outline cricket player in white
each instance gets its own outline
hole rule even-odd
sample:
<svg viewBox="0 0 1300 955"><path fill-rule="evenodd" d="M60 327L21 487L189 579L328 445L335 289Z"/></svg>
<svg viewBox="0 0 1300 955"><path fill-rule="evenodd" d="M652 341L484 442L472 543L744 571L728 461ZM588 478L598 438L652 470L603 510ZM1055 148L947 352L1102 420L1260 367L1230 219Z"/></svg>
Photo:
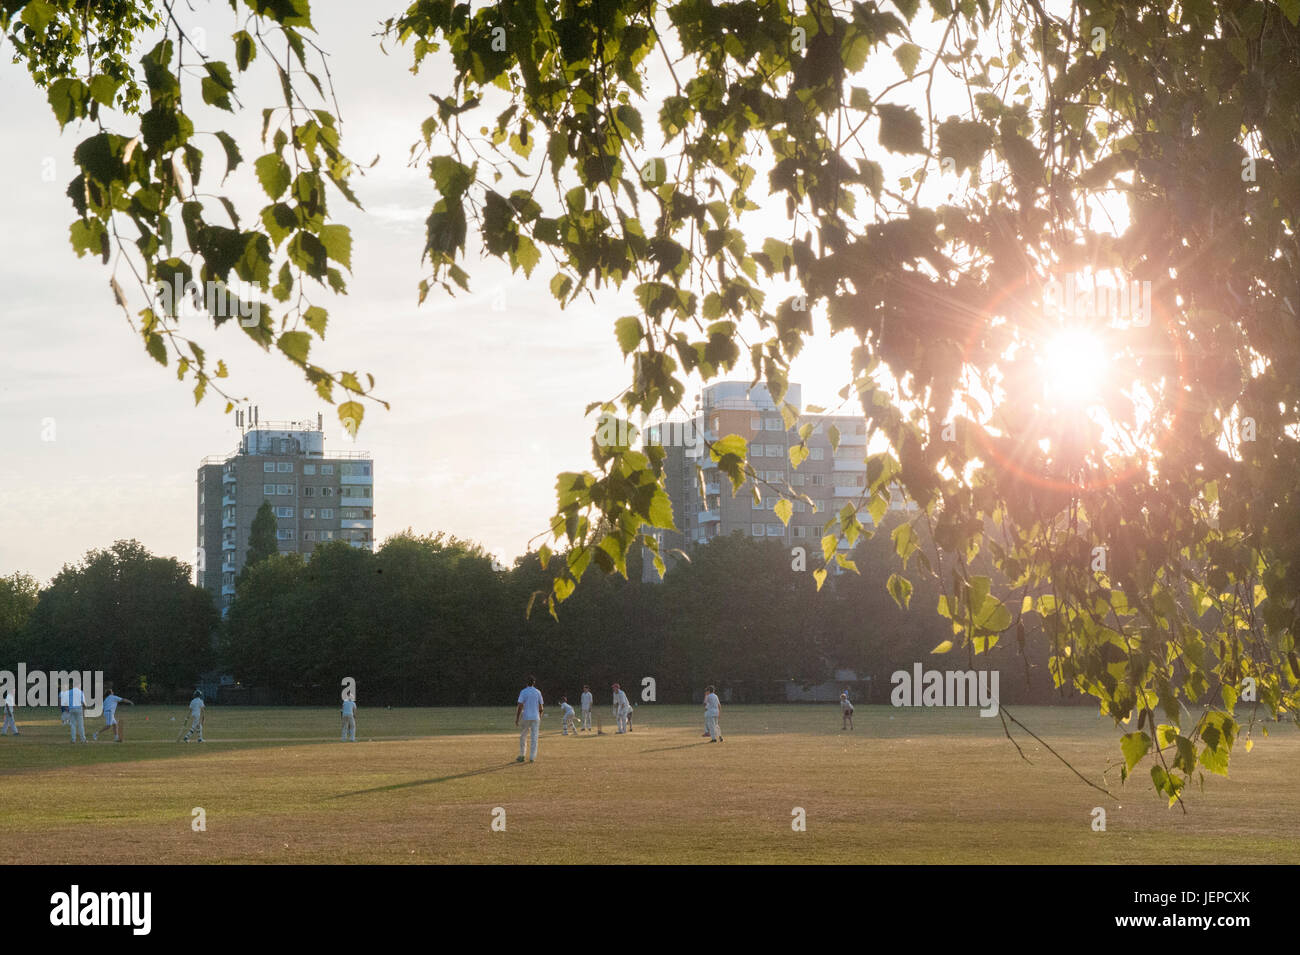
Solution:
<svg viewBox="0 0 1300 955"><path fill-rule="evenodd" d="M3 727L0 731L0 735L8 735L11 731L13 735L20 735L16 727L14 716L14 698L11 691L6 691L3 702Z"/></svg>
<svg viewBox="0 0 1300 955"><path fill-rule="evenodd" d="M205 715L205 705L200 691L196 690L189 707L189 717L191 721L191 728L184 734L183 741L188 742L191 735L197 731L198 737L197 742L203 742L203 727Z"/></svg>
<svg viewBox="0 0 1300 955"><path fill-rule="evenodd" d="M342 701L342 736L341 741L356 741L355 733L356 729L355 713L356 711L356 701L349 699Z"/></svg>
<svg viewBox="0 0 1300 955"><path fill-rule="evenodd" d="M617 728L617 733L625 733L627 728L627 718L631 707L625 692L621 688L619 684L613 684L613 707Z"/></svg>
<svg viewBox="0 0 1300 955"><path fill-rule="evenodd" d="M60 706L66 706L68 711L68 724L71 729L71 741L75 744L79 733L82 743L88 742L84 730L84 711L85 699L83 691L77 686L74 678L69 689L60 693Z"/></svg>
<svg viewBox="0 0 1300 955"><path fill-rule="evenodd" d="M562 735L569 735L571 730L573 735L577 735L578 730L575 721L575 712L573 708L567 701L567 697L561 697Z"/></svg>
<svg viewBox="0 0 1300 955"><path fill-rule="evenodd" d="M114 740L119 743L123 741L121 726L116 713L117 708L120 703L133 705L132 701L116 696L113 689L110 685L103 703L103 716L106 724L100 731L95 732L92 738L97 741L100 732L106 732L111 728L114 733Z"/></svg>
<svg viewBox="0 0 1300 955"><path fill-rule="evenodd" d="M706 689L706 694L704 699L705 709L705 718L710 737L710 742L721 742L723 739L720 732L720 701L714 690L714 686L710 685Z"/></svg>
<svg viewBox="0 0 1300 955"><path fill-rule="evenodd" d="M852 717L854 712L854 708L848 697L846 690L841 692L840 701L842 712L842 729L853 730L853 724Z"/></svg>
<svg viewBox="0 0 1300 955"><path fill-rule="evenodd" d="M584 685L580 700L580 704L582 721L582 729L585 731L592 729L591 716L591 710L593 701L593 697L589 686Z"/></svg>
<svg viewBox="0 0 1300 955"><path fill-rule="evenodd" d="M537 755L540 723L544 707L542 694L535 686L535 677L529 676L526 686L520 693L518 698L515 725L521 727L519 756L516 761L523 762L525 758L525 744L531 738L529 762L534 761Z"/></svg>

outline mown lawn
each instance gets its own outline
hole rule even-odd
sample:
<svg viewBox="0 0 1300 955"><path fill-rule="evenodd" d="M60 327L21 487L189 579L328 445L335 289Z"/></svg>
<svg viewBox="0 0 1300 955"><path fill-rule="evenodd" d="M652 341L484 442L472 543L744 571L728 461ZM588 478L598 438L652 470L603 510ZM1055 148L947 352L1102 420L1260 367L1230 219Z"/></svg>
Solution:
<svg viewBox="0 0 1300 955"><path fill-rule="evenodd" d="M72 746L55 710L21 710L21 738L0 737L0 840L15 861L98 863L278 862L499 862L1232 863L1300 863L1300 732L1290 724L1269 724L1267 739L1255 727L1253 752L1237 742L1230 779L1208 776L1186 793L1187 813L1168 808L1150 787L1148 762L1122 787L1118 777L1118 730L1084 708L1016 708L1014 713L1088 778L1107 785L1116 799L1090 788L1033 740L1017 734L1029 763L1004 736L1001 720L980 718L976 711L858 706L854 732L842 732L836 706L725 706L721 745L703 740L700 708L647 704L637 708L633 734L614 735L606 706L597 708L607 732L563 738L557 711L547 710L538 763L518 765L512 708L358 710L358 744L339 744L337 713L328 709L209 707L206 743L177 744L184 708L126 707L127 741ZM1092 831L1093 808L1106 809L1106 832ZM806 832L790 826L796 807L806 814ZM204 810L207 831L192 830L195 808ZM491 827L502 809L506 830Z"/></svg>

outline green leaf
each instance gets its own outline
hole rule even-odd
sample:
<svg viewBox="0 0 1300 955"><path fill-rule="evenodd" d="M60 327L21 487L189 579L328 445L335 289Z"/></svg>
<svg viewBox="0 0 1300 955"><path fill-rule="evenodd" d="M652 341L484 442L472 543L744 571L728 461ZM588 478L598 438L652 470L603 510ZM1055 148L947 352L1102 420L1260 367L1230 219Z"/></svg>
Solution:
<svg viewBox="0 0 1300 955"><path fill-rule="evenodd" d="M61 127L65 126L74 119L85 117L90 91L82 81L74 78L63 77L55 80L50 85L48 91L48 100Z"/></svg>
<svg viewBox="0 0 1300 955"><path fill-rule="evenodd" d="M793 504L790 500L782 498L774 506L774 512L779 517L783 524L788 526L794 509Z"/></svg>
<svg viewBox="0 0 1300 955"><path fill-rule="evenodd" d="M329 258L339 263L350 270L352 239L349 228L341 223L322 226L319 231L319 238Z"/></svg>
<svg viewBox="0 0 1300 955"><path fill-rule="evenodd" d="M643 335L639 318L635 316L625 316L616 320L615 327L616 337L622 351L625 356L634 351L639 344Z"/></svg>
<svg viewBox="0 0 1300 955"><path fill-rule="evenodd" d="M355 438L364 417L364 408L359 402L346 402L338 406L338 416L346 431L351 437Z"/></svg>
<svg viewBox="0 0 1300 955"><path fill-rule="evenodd" d="M924 152L922 123L918 115L911 108L888 104L878 104L875 108L880 120L879 143L889 151L901 153L920 153Z"/></svg>
<svg viewBox="0 0 1300 955"><path fill-rule="evenodd" d="M1131 773L1136 764L1146 755L1150 748L1150 737L1144 732L1135 732L1124 735L1121 740L1121 748L1125 761L1126 771Z"/></svg>
<svg viewBox="0 0 1300 955"><path fill-rule="evenodd" d="M896 574L891 574L887 582L887 590L901 609L906 610L910 607L910 601L913 591L913 586L908 579Z"/></svg>
<svg viewBox="0 0 1300 955"><path fill-rule="evenodd" d="M903 43L894 49L894 57L908 77L913 76L921 54L920 47L912 43Z"/></svg>
<svg viewBox="0 0 1300 955"><path fill-rule="evenodd" d="M232 35L235 45L235 54L237 67L241 73L246 70L249 64L256 57L256 46L253 38L247 31L241 30Z"/></svg>
<svg viewBox="0 0 1300 955"><path fill-rule="evenodd" d="M273 200L279 199L288 188L292 180L290 168L278 152L272 152L259 157L253 165L258 179L266 195Z"/></svg>
<svg viewBox="0 0 1300 955"><path fill-rule="evenodd" d="M307 332L291 331L282 334L276 343L281 351L298 364L306 363L311 344L311 338Z"/></svg>
<svg viewBox="0 0 1300 955"><path fill-rule="evenodd" d="M318 306L310 306L304 311L303 316L304 323L322 339L325 337L325 332L328 316L327 310Z"/></svg>
<svg viewBox="0 0 1300 955"><path fill-rule="evenodd" d="M944 640L931 651L932 654L944 654L950 652L954 645L952 640Z"/></svg>

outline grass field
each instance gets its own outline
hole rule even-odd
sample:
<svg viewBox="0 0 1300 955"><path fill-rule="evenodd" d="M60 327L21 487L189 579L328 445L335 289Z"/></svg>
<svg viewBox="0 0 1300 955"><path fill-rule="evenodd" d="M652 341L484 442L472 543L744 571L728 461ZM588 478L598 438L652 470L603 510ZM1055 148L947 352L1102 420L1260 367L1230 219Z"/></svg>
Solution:
<svg viewBox="0 0 1300 955"><path fill-rule="evenodd" d="M1249 755L1238 741L1230 779L1210 776L1186 792L1187 814L1167 808L1151 787L1146 762L1125 786L1110 772L1111 799L1088 787L1030 738L1019 740L1033 763L1022 761L997 720L980 718L974 710L857 707L855 732L841 732L837 706L725 706L721 745L703 739L700 707L638 706L631 735L612 734L608 707L598 707L605 735L560 736L558 711L546 713L538 762L518 765L512 708L358 710L358 744L340 744L336 710L208 707L207 743L177 744L183 708L126 707L127 741L72 746L55 710L22 710L21 738L0 737L0 842L11 861L52 863L349 862L395 863L822 862L889 863L1299 863L1300 855L1300 732L1291 724L1270 724ZM1094 782L1118 757L1117 730L1086 709L1024 707L1014 713ZM1107 832L1090 828L1096 805L1107 811ZM806 810L806 832L791 830L793 808ZM206 832L191 830L193 808L206 811ZM505 832L490 829L495 808L505 809Z"/></svg>

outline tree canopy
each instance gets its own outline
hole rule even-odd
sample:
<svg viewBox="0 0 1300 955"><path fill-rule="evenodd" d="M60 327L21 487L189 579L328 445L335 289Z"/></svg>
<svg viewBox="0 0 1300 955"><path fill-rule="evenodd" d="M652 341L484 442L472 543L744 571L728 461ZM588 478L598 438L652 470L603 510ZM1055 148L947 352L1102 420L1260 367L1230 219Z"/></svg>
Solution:
<svg viewBox="0 0 1300 955"><path fill-rule="evenodd" d="M634 294L638 309L613 325L632 372L624 394L588 410L630 416L681 409L689 386L749 366L806 441L806 411L784 403L789 369L820 314L858 342L842 399L869 420L866 488L825 523L824 556L868 533L860 512L885 506L894 481L920 506L913 529L894 532L903 568L936 578L953 637L936 648L986 651L1010 635L1044 641L1057 682L1090 694L1124 726L1126 772L1150 752L1152 782L1173 804L1196 773L1226 771L1240 701L1294 714L1300 707L1296 620L1300 583L1300 330L1296 217L1300 204L1300 0L1087 0L1050 10L1037 0L809 1L504 0L494 5L418 0L384 22L385 39L432 86L436 110L411 126L437 196L427 220L420 298L469 288L468 252L480 250L548 286L560 305L610 287ZM325 295L344 291L352 243L328 201L357 201L307 0L230 0L238 21L222 60L195 47L172 4L139 0L85 6L66 0L4 0L0 24L62 125L89 127L76 152L71 240L79 254L121 255L130 285L112 289L154 357L192 379L197 400L227 373L178 328L176 288L198 280L209 318L285 355L355 431L374 380L313 364L310 344L326 332ZM591 566L614 574L671 519L660 450L593 441L593 466L559 476L553 545L564 554L543 595L553 613ZM1100 349L1106 382L1086 405L1036 385L1059 332L1080 324ZM264 106L260 143L196 131L196 114L258 108L237 98L241 73L265 66L279 78L282 98ZM268 202L241 215L219 181L248 151ZM716 435L709 455L737 488L752 474L743 437ZM237 281L257 289L256 302L224 294ZM981 552L993 561L990 574L970 569Z"/></svg>

